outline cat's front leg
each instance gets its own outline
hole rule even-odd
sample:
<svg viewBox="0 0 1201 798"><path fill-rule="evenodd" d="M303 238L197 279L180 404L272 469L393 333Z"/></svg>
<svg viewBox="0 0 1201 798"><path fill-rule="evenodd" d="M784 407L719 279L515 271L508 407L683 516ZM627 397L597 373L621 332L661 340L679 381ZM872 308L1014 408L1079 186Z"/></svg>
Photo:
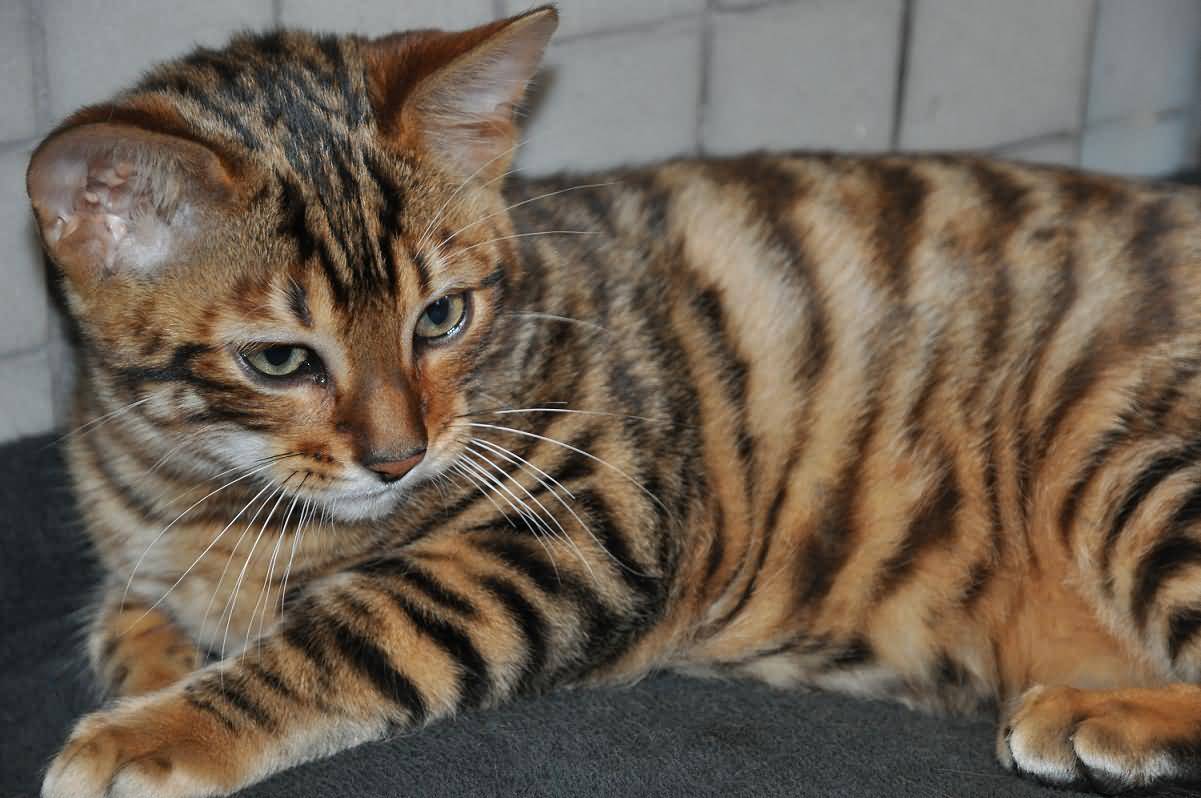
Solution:
<svg viewBox="0 0 1201 798"><path fill-rule="evenodd" d="M109 585L89 632L88 653L93 670L106 695L126 697L143 695L177 682L198 668L202 660L201 652L186 632L176 624L167 611L115 585Z"/></svg>
<svg viewBox="0 0 1201 798"><path fill-rule="evenodd" d="M585 567L564 557L549 562L538 542L512 533L462 533L442 546L432 545L327 578L290 605L278 627L239 656L201 669L182 683L85 718L49 770L42 790L46 798L153 796L160 798L224 795L286 767L451 714L461 708L497 703L523 691L538 690L588 672L602 659L612 663L630 641L647 608L637 595L619 588L625 572L598 559Z"/></svg>
<svg viewBox="0 0 1201 798"><path fill-rule="evenodd" d="M47 772L42 789L43 798L176 798L226 795L273 772L380 736L388 728L410 726L456 705L455 696L442 695L432 679L420 693L410 674L426 663L400 662L387 649L402 649L386 640L384 628L372 628L373 621L352 618L338 609L346 594L333 592L306 600L282 627L233 658L207 666L178 683L148 695L124 699L81 720ZM443 679L448 684L455 679L453 671Z"/></svg>

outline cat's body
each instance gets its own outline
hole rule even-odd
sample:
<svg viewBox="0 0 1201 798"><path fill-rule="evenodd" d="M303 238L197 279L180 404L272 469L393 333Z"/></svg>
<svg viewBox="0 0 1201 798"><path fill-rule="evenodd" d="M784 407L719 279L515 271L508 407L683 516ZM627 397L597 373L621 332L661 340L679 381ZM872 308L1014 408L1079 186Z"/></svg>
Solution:
<svg viewBox="0 0 1201 798"><path fill-rule="evenodd" d="M79 423L107 418L70 442L72 468L92 536L113 577L91 643L98 672L117 693L143 696L86 720L47 778L46 795L201 795L230 790L287 765L463 708L574 682L627 681L662 667L893 697L921 706L962 710L1001 706L1001 760L1047 781L1117 788L1197 776L1201 690L1171 683L1201 676L1201 537L1194 536L1201 485L1201 194L964 157L768 156L674 163L589 177L500 184L509 140L503 123L448 125L438 69L476 86L470 48L488 48L489 68L545 33L546 11L480 32L375 50L361 40L270 39L163 69L120 105L78 115L37 154L29 182L49 250L63 268L85 341ZM302 345L321 362L271 383L250 341ZM179 243L144 220L207 219L232 204L234 219ZM466 297L459 326L426 344L411 333L451 312L421 313L456 292ZM81 151L88 197L62 200ZM121 214L125 186L141 190L149 215ZM262 84L258 58L301 65ZM297 96L309 98L321 130L297 124ZM213 162L193 147L241 141ZM205 267L163 268L161 250ZM185 142L111 130L136 125ZM415 136L425 121L447 142ZM200 648L225 659L200 669Z"/></svg>

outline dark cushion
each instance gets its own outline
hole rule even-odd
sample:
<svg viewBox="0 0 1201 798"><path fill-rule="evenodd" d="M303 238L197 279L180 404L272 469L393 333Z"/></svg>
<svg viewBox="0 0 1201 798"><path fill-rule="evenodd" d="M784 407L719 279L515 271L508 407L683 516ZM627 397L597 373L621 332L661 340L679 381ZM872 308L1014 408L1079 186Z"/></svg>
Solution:
<svg viewBox="0 0 1201 798"><path fill-rule="evenodd" d="M577 690L468 715L285 772L244 792L243 796L290 798L410 796L812 796L1007 796L1058 795L1004 773L992 758L993 730L990 719L940 718L909 711L897 705L817 693L782 692L757 684L692 680L660 675L631 688ZM82 654L83 609L99 578L75 514L62 460L52 438L32 438L0 449L0 796L36 796L42 772L78 716L96 706Z"/></svg>

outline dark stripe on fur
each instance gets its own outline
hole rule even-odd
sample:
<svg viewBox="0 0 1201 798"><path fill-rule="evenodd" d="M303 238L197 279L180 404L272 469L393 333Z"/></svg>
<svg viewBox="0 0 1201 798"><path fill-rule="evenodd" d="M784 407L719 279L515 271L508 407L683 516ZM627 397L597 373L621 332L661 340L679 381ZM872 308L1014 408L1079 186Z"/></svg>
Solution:
<svg viewBox="0 0 1201 798"><path fill-rule="evenodd" d="M877 185L878 210L873 221L873 238L877 256L891 277L897 297L906 297L913 250L921 240L921 226L928 189L926 181L911 167L879 161L870 161Z"/></svg>
<svg viewBox="0 0 1201 798"><path fill-rule="evenodd" d="M738 599L724 615L707 626L705 632L710 633L718 632L739 615L749 602L758 587L758 579L766 561L783 506L787 498L792 482L792 473L801 458L799 448L794 448L778 482L765 520L764 531L756 556L754 566L743 590ZM727 585L727 591L743 573L753 544L749 543L741 555L738 563Z"/></svg>
<svg viewBox="0 0 1201 798"><path fill-rule="evenodd" d="M858 423L858 428L852 435L846 459L823 512L815 525L801 544L796 563L796 601L799 608L811 609L820 604L831 589L851 554L858 537L854 522L860 490L864 480L862 471L867 459L868 447L875 432L880 412L880 398L872 398L866 413Z"/></svg>
<svg viewBox="0 0 1201 798"><path fill-rule="evenodd" d="M460 705L473 708L481 706L488 696L491 686L488 666L469 634L462 629L416 605L399 592L384 588L390 599L409 619L418 631L442 648L457 665L460 671Z"/></svg>
<svg viewBox="0 0 1201 798"><path fill-rule="evenodd" d="M1106 464L1113 450L1128 439L1129 435L1126 429L1120 426L1104 433L1085 458L1085 466L1069 489L1060 510L1058 522L1061 539L1066 549L1071 547L1072 531L1075 525L1079 506L1098 471Z"/></svg>
<svg viewBox="0 0 1201 798"><path fill-rule="evenodd" d="M258 726L269 731L277 729L277 722L267 711L256 702L244 688L245 684L242 680L227 677L223 679L208 679L207 688Z"/></svg>
<svg viewBox="0 0 1201 798"><path fill-rule="evenodd" d="M353 570L360 574L398 579L421 594L425 599L443 608L471 618L477 616L477 609L469 599L438 581L433 575L417 566L412 559L404 555L399 554L388 558L373 561L357 566Z"/></svg>
<svg viewBox="0 0 1201 798"><path fill-rule="evenodd" d="M294 316L305 328L313 328L313 320L307 299L307 295L303 286L294 280L289 280L287 284L287 290L289 306Z"/></svg>
<svg viewBox="0 0 1201 798"><path fill-rule="evenodd" d="M428 708L425 700L414 683L394 667L386 652L369 639L365 637L337 618L330 616L325 619L325 624L340 655L352 665L358 673L368 680L379 694L407 711L413 724L421 723L428 716Z"/></svg>
<svg viewBox="0 0 1201 798"><path fill-rule="evenodd" d="M189 692L185 694L185 700L190 706L215 718L230 732L236 732L238 728L237 724L227 715L211 703Z"/></svg>
<svg viewBox="0 0 1201 798"><path fill-rule="evenodd" d="M348 289L340 276L323 238L317 237L310 232L307 219L308 213L308 205L303 196L300 187L289 178L280 176L279 183L281 188L280 201L282 221L277 229L278 234L289 236L296 242L301 262L306 262L313 257L317 256L332 294L339 305L345 305L349 296Z"/></svg>
<svg viewBox="0 0 1201 798"><path fill-rule="evenodd" d="M1164 481L1178 471L1197 464L1201 457L1201 441L1197 441L1181 449L1158 456L1147 465L1128 489L1117 508L1103 542L1099 560L1100 572L1107 574L1114 547L1129 521L1149 495ZM1106 589L1111 586L1106 578Z"/></svg>
<svg viewBox="0 0 1201 798"><path fill-rule="evenodd" d="M245 662L245 668L248 673L282 698L291 702L297 702L301 699L298 694L284 682L278 674L269 670L255 662Z"/></svg>
<svg viewBox="0 0 1201 798"><path fill-rule="evenodd" d="M1171 534L1156 543L1139 561L1133 578L1134 585L1131 595L1131 612L1137 628L1141 631L1145 629L1147 620L1161 586L1176 575L1187 568L1201 563L1201 542L1176 534ZM1180 528L1174 524L1169 528L1174 529Z"/></svg>
<svg viewBox="0 0 1201 798"><path fill-rule="evenodd" d="M524 596L521 592L511 581L498 577L486 577L480 580L481 586L492 594L504 608L508 616L520 631L527 644L527 655L522 667L521 685L528 687L537 676L543 672L547 662L549 644L548 640L549 632L547 620L542 612Z"/></svg>
<svg viewBox="0 0 1201 798"><path fill-rule="evenodd" d="M548 596L558 596L564 591L564 580L526 540L501 533L481 535L473 539L474 545L485 553L497 559L514 572L525 576L543 593Z"/></svg>
<svg viewBox="0 0 1201 798"><path fill-rule="evenodd" d="M876 601L883 601L902 586L911 575L922 552L944 546L956 534L955 516L961 500L961 494L954 471L954 463L948 463L944 468L942 477L936 489L927 498L924 508L913 518L899 547L882 565L878 574L873 596Z"/></svg>
<svg viewBox="0 0 1201 798"><path fill-rule="evenodd" d="M1181 651L1196 638L1201 631L1201 607L1187 607L1175 611L1169 616L1168 627L1169 632L1168 639L1169 655L1171 662L1175 663L1179 657Z"/></svg>

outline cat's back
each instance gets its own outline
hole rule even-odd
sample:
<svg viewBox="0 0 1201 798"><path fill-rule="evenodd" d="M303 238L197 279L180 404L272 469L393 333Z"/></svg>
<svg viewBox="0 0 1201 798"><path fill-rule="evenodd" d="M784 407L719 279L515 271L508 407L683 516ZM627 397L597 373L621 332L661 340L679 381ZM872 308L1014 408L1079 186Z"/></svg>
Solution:
<svg viewBox="0 0 1201 798"><path fill-rule="evenodd" d="M949 392L959 415L985 411L980 402L1016 377L1027 395L1041 374L1052 380L1079 361L1080 351L1105 354L1106 368L1151 347L1188 347L1201 338L1201 190L961 155L871 156L805 153L680 160L599 175L558 177L517 185L511 195L522 255L540 275L542 259L563 276L556 291L535 298L540 310L583 309L597 302L629 324L611 323L615 334L642 335L641 316L668 314L679 336L725 350L745 381L812 399L819 384L859 398L893 390L912 394L910 425L937 388ZM871 374L866 383L851 374Z"/></svg>
<svg viewBox="0 0 1201 798"><path fill-rule="evenodd" d="M934 259L966 266L977 260L1020 271L1022 262L1047 261L1047 252L1076 248L1071 254L1081 260L1103 260L1112 267L1140 261L1188 272L1183 263L1197 260L1201 230L1201 189L1177 184L1120 178L1057 167L1024 164L968 154L876 155L800 152L751 154L724 158L688 158L609 172L559 175L509 186L517 222L524 235L548 224L575 225L576 233L601 235L601 239L581 239L581 246L606 249L613 239L646 253L681 243L718 250L754 239L762 245L788 248L785 259L793 269L811 269L824 261L847 261L851 244L862 248L853 259L869 282L899 284ZM556 247L573 249L564 239L556 239ZM640 268L655 266L645 259Z"/></svg>
<svg viewBox="0 0 1201 798"><path fill-rule="evenodd" d="M808 361L811 374L838 349L859 349L859 357L888 357L910 347L954 350L965 369L992 372L1029 361L1036 350L1105 337L1112 352L1201 334L1201 189L963 155L861 156L822 153L760 154L730 158L688 159L598 175L557 177L520 186L514 195L516 222L529 254L556 259L578 281L615 285L617 305L629 305L627 294L671 300L672 307L691 306L708 336L718 327L745 349L748 361L774 363L777 347L792 348L787 357ZM857 360L833 357L840 365Z"/></svg>

